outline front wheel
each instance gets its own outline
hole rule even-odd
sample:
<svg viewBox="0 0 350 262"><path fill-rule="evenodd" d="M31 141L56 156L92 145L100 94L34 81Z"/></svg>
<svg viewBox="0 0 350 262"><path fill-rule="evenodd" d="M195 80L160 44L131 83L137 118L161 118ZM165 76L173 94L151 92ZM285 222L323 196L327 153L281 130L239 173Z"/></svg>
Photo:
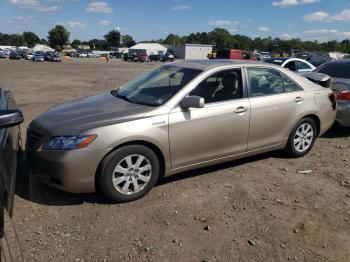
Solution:
<svg viewBox="0 0 350 262"><path fill-rule="evenodd" d="M287 145L285 151L289 156L296 157L300 157L306 155L312 148L315 142L317 135L317 128L315 122L312 118L302 118L296 125L292 131L289 137Z"/></svg>
<svg viewBox="0 0 350 262"><path fill-rule="evenodd" d="M118 149L113 152L104 159L101 167L100 186L101 189L107 197L116 202L122 203L136 200L147 194L156 183L159 177L160 167L158 158L154 151L145 146L139 145L130 145Z"/></svg>

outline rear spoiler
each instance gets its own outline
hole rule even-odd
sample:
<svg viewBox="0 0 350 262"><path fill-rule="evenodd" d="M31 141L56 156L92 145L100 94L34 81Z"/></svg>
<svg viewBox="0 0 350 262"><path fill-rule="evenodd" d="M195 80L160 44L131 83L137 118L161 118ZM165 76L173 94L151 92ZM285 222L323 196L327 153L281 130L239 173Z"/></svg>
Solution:
<svg viewBox="0 0 350 262"><path fill-rule="evenodd" d="M305 77L311 81L325 88L330 88L332 83L332 78L329 76L325 74L312 72L309 72L305 73L300 74Z"/></svg>

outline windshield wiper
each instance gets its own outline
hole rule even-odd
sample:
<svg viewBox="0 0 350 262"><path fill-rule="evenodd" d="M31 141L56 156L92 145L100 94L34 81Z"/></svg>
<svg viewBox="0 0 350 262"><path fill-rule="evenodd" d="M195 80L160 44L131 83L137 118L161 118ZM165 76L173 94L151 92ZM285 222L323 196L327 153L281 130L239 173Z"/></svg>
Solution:
<svg viewBox="0 0 350 262"><path fill-rule="evenodd" d="M131 103L147 106L155 107L158 105L152 104L151 104L135 100L132 100L124 95L119 94L118 90L113 90L112 89L111 94L116 97L124 100Z"/></svg>
<svg viewBox="0 0 350 262"><path fill-rule="evenodd" d="M118 91L119 90L115 90L111 91L111 94L116 97L124 100L131 103L135 103L134 101L123 95L120 95Z"/></svg>

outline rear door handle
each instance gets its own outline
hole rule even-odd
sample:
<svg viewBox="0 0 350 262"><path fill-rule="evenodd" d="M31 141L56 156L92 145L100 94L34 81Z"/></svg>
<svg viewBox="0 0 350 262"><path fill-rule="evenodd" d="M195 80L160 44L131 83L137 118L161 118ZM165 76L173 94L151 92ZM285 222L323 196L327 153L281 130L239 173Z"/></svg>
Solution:
<svg viewBox="0 0 350 262"><path fill-rule="evenodd" d="M244 113L244 112L248 111L248 108L241 106L237 108L234 112L238 114L240 113Z"/></svg>
<svg viewBox="0 0 350 262"><path fill-rule="evenodd" d="M295 102L297 103L300 102L304 101L304 98L303 98L299 96L295 98L294 101Z"/></svg>

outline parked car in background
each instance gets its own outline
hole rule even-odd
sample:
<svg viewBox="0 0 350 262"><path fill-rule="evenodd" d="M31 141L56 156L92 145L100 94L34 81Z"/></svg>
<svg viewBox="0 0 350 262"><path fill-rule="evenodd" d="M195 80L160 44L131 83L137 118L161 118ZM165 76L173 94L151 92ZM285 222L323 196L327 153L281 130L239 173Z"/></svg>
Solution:
<svg viewBox="0 0 350 262"><path fill-rule="evenodd" d="M116 52L111 52L110 54L112 57L119 58L119 59L123 57L123 53L121 52L120 52L114 51Z"/></svg>
<svg viewBox="0 0 350 262"><path fill-rule="evenodd" d="M28 52L28 50L18 50L15 52L18 52L21 56L21 58L24 58L24 60Z"/></svg>
<svg viewBox="0 0 350 262"><path fill-rule="evenodd" d="M79 53L78 56L80 58L87 58L88 57L88 53L84 52L83 53Z"/></svg>
<svg viewBox="0 0 350 262"><path fill-rule="evenodd" d="M0 51L0 59L5 59L6 57L6 56L5 52Z"/></svg>
<svg viewBox="0 0 350 262"><path fill-rule="evenodd" d="M11 220L13 213L14 197L15 193L17 166L18 160L21 150L21 142L19 124L23 122L23 116L21 112L17 110L12 94L7 90L0 87L0 257L0 261L9 261L14 262L23 260L16 233Z"/></svg>
<svg viewBox="0 0 350 262"><path fill-rule="evenodd" d="M207 58L210 59L216 59L216 55L217 55L216 51L211 51L213 52L208 53Z"/></svg>
<svg viewBox="0 0 350 262"><path fill-rule="evenodd" d="M129 52L127 61L132 61L136 62L137 60L137 53L130 53Z"/></svg>
<svg viewBox="0 0 350 262"><path fill-rule="evenodd" d="M151 54L153 55L149 55L149 61L160 61L161 60L161 56L159 55Z"/></svg>
<svg viewBox="0 0 350 262"><path fill-rule="evenodd" d="M33 58L32 59L33 62L44 62L45 60L43 55L41 54L34 54Z"/></svg>
<svg viewBox="0 0 350 262"><path fill-rule="evenodd" d="M128 61L129 59L129 54L128 53L124 53L122 57L122 58L124 61Z"/></svg>
<svg viewBox="0 0 350 262"><path fill-rule="evenodd" d="M50 61L50 59L53 53L51 52L47 52L42 56L44 56L44 60L46 61Z"/></svg>
<svg viewBox="0 0 350 262"><path fill-rule="evenodd" d="M115 90L79 100L59 105L40 115L30 123L27 133L27 149L34 176L45 183L70 192L82 193L93 192L99 187L110 199L119 202L128 202L142 197L154 186L161 175L172 174L269 151L283 149L291 156L300 157L308 153L314 145L315 140L332 126L336 115L336 103L332 91L314 83L284 68L269 64L223 60L204 60L202 61L185 61L166 64L145 74Z"/></svg>
<svg viewBox="0 0 350 262"><path fill-rule="evenodd" d="M270 58L268 59L261 60L266 63L270 63L274 64L279 65L288 69L294 72L311 72L317 68L310 63L302 59L296 58Z"/></svg>
<svg viewBox="0 0 350 262"><path fill-rule="evenodd" d="M271 54L268 52L262 52L260 53L261 55L262 60L263 59L267 59L271 58Z"/></svg>
<svg viewBox="0 0 350 262"><path fill-rule="evenodd" d="M97 54L92 52L89 52L87 55L88 58L98 58L101 56Z"/></svg>
<svg viewBox="0 0 350 262"><path fill-rule="evenodd" d="M349 55L344 55L342 59L350 59L350 55L348 54Z"/></svg>
<svg viewBox="0 0 350 262"><path fill-rule="evenodd" d="M174 55L170 53L167 53L162 56L161 57L161 61L165 62L170 61L168 62L173 62L175 59Z"/></svg>
<svg viewBox="0 0 350 262"><path fill-rule="evenodd" d="M328 62L332 61L332 59L328 53L314 52L302 52L294 55L297 59L298 58L305 60L310 63L316 67L318 67L323 64Z"/></svg>
<svg viewBox="0 0 350 262"><path fill-rule="evenodd" d="M8 57L11 51L12 50L5 50L1 51L4 52L7 57Z"/></svg>
<svg viewBox="0 0 350 262"><path fill-rule="evenodd" d="M65 53L66 56L71 57L77 57L77 52L73 51L69 51Z"/></svg>
<svg viewBox="0 0 350 262"><path fill-rule="evenodd" d="M27 61L28 60L32 60L34 55L34 53L27 53L26 56Z"/></svg>
<svg viewBox="0 0 350 262"><path fill-rule="evenodd" d="M262 59L262 55L260 53L256 53L254 54L256 58L256 61L261 61Z"/></svg>
<svg viewBox="0 0 350 262"><path fill-rule="evenodd" d="M57 54L52 54L48 57L48 61L53 62L61 62L61 59L59 55Z"/></svg>
<svg viewBox="0 0 350 262"><path fill-rule="evenodd" d="M15 51L11 51L9 55L9 58L12 59L16 59L20 60L22 58L21 54Z"/></svg>
<svg viewBox="0 0 350 262"><path fill-rule="evenodd" d="M255 61L257 60L253 52L235 49L222 49L217 52L216 59L223 59L242 60L246 60Z"/></svg>
<svg viewBox="0 0 350 262"><path fill-rule="evenodd" d="M345 60L340 60L329 62L321 66L314 71L316 72L326 74L332 77L333 81L332 88L337 98L338 105L337 122L346 127L350 127L350 59L343 59Z"/></svg>
<svg viewBox="0 0 350 262"><path fill-rule="evenodd" d="M149 58L147 54L145 53L139 53L137 56L136 60L135 59L135 63L136 61L138 62L149 62Z"/></svg>

